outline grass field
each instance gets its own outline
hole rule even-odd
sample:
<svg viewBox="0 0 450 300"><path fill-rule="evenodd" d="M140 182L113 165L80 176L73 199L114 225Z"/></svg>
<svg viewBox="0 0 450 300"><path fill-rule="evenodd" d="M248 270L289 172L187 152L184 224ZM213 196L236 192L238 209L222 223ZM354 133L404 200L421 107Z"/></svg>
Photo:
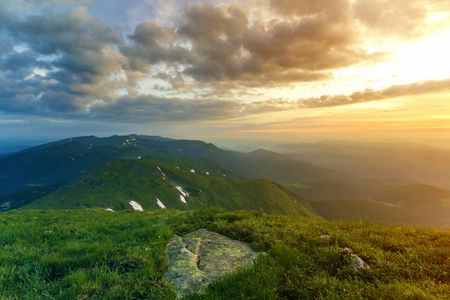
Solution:
<svg viewBox="0 0 450 300"><path fill-rule="evenodd" d="M254 250L267 252L268 256L263 256L251 267L244 268L210 285L205 295L191 295L186 299L447 299L450 288L450 232L445 230L377 225L365 222L335 221L268 215L255 212L228 212L216 209L181 212L168 210L153 212L136 212L131 210L112 212L99 209L80 210L14 211L0 213L0 299L174 299L175 295L172 285L163 277L166 270L165 249L166 244L173 234L182 235L203 228L249 243ZM371 268L356 272L349 266L350 255L343 247L351 247ZM331 239L321 239L320 235L330 235Z"/></svg>

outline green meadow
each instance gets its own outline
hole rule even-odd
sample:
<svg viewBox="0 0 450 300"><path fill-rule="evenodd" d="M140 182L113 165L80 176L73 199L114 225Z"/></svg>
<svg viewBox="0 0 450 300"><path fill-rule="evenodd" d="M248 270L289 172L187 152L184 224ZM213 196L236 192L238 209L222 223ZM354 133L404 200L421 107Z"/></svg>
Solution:
<svg viewBox="0 0 450 300"><path fill-rule="evenodd" d="M267 252L252 265L211 283L204 295L189 295L185 299L447 299L450 288L450 232L446 230L412 227L384 226L366 222L344 221L328 221L314 218L267 215L252 211L227 212L220 209L212 209L180 212L173 210L148 211L140 212L128 210L113 212L97 209L77 210L36 210L0 212L0 299L175 299L174 287L163 277L167 267L165 249L167 243L173 234L183 235L201 228L220 233L228 237L249 243L254 250ZM350 254L344 247L349 247L369 265L370 269L355 271L349 266ZM330 239L322 239L320 235L329 235Z"/></svg>

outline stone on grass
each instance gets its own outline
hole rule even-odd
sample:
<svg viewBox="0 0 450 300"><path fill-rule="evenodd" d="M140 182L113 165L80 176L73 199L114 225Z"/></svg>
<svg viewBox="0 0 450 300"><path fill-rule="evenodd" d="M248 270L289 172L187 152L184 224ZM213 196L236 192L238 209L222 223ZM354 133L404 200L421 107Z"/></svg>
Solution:
<svg viewBox="0 0 450 300"><path fill-rule="evenodd" d="M168 269L164 277L174 284L178 297L193 293L202 293L209 284L216 279L221 277L228 273L235 271L239 267L249 265L255 260L258 254L251 249L248 244L228 238L219 234L201 229L186 235L182 238L176 235L174 235L167 245Z"/></svg>
<svg viewBox="0 0 450 300"><path fill-rule="evenodd" d="M351 267L356 271L363 269L370 269L370 267L358 256L354 254L351 254L351 258L350 263Z"/></svg>
<svg viewBox="0 0 450 300"><path fill-rule="evenodd" d="M360 270L361 269L370 269L370 267L358 256L354 254L351 254L350 262L350 266L356 271ZM345 247L344 250L349 252L352 253L353 251L353 249Z"/></svg>

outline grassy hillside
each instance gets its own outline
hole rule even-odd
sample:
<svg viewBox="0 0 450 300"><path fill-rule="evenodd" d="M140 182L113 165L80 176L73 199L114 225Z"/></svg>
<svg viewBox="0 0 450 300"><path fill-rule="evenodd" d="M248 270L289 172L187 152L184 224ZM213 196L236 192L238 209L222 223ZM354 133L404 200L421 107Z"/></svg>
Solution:
<svg viewBox="0 0 450 300"><path fill-rule="evenodd" d="M85 174L54 192L21 208L24 209L69 209L91 207L101 207L116 210L130 209L130 200L138 202L146 210L160 210L162 205L169 209L183 210L215 206L230 210L251 209L267 213L273 213L300 216L304 215L314 217L318 217L303 199L286 190L281 186L268 180L248 180L226 179L197 174L192 172L166 166L149 161L135 160L119 160L106 163L92 171ZM181 188L182 192L176 188Z"/></svg>
<svg viewBox="0 0 450 300"><path fill-rule="evenodd" d="M185 299L402 299L447 299L450 286L450 276L448 269L450 254L450 231L419 228L386 227L363 222L340 221L336 222L289 217L264 215L254 212L238 212L232 213L214 210L192 211L179 213L173 211L139 212L131 211L111 212L98 209L69 211L13 211L0 214L0 262L0 284L1 296L6 299L174 299L175 295L173 288L163 277L167 267L165 256L165 246L173 234L182 235L203 228L249 243L254 250L268 252L267 256L261 257L253 266L245 268L216 281L208 287L205 295L191 295ZM350 254L344 247L351 247L371 268L356 272L349 266ZM321 239L320 235L329 235L330 239Z"/></svg>
<svg viewBox="0 0 450 300"><path fill-rule="evenodd" d="M144 139L143 147L138 147L136 139L129 137L122 137L116 136L111 138L101 139L94 137L84 137L68 139L31 148L24 151L7 156L0 160L0 196L35 187L65 183L92 169L98 165L108 161L119 159L149 159L173 166L177 166L186 170L195 169L204 174L208 172L210 176L216 176L234 178L240 177L219 166L215 162L200 158L186 157L177 152L157 152L150 149L166 149L162 147L155 147L168 141L164 139ZM144 148L149 145L156 146Z"/></svg>
<svg viewBox="0 0 450 300"><path fill-rule="evenodd" d="M53 147L18 153L0 160L0 194L7 194L33 187L64 183L91 169L97 165L104 162L116 159L125 158L135 158L149 154L147 150L134 147L128 147L118 148L114 146L101 146L95 147L86 145L73 141Z"/></svg>
<svg viewBox="0 0 450 300"><path fill-rule="evenodd" d="M330 220L337 220L341 219L354 220L363 220L376 222L382 224L399 224L428 226L438 228L450 228L450 219L437 216L438 215L420 211L409 210L401 207L394 207L384 204L362 199L329 199L327 200L323 200L311 202L312 207L324 218Z"/></svg>

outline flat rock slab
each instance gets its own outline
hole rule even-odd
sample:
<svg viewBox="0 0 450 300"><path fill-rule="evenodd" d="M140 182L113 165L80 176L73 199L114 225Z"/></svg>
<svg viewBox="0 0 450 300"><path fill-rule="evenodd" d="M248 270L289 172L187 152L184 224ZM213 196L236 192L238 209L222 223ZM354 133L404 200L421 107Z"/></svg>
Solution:
<svg viewBox="0 0 450 300"><path fill-rule="evenodd" d="M228 273L235 271L238 267L252 264L258 254L252 250L246 243L234 240L213 232L201 229L186 235L182 238L176 235L173 236L167 245L168 269L164 277L174 284L179 297L195 292L202 293L209 284L214 280Z"/></svg>

